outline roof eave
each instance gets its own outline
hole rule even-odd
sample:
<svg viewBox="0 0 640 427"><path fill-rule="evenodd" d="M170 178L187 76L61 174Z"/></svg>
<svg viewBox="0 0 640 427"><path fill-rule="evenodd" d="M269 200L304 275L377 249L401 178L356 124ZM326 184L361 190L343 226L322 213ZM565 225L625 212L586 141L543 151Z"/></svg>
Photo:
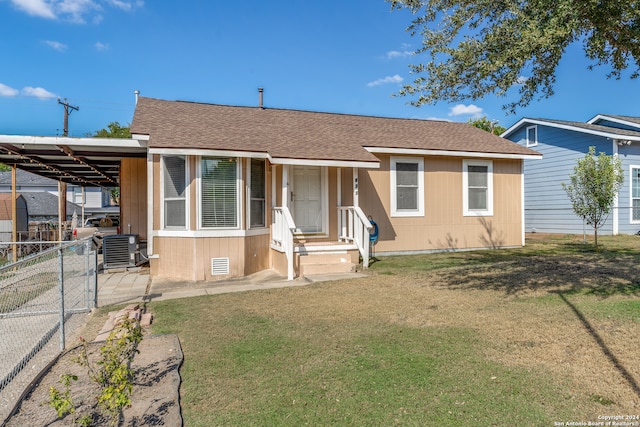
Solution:
<svg viewBox="0 0 640 427"><path fill-rule="evenodd" d="M505 159L519 159L523 160L538 159L542 159L542 154L505 153L480 152L466 151L455 151L443 150L421 149L394 148L380 147L363 147L368 151L372 153L397 154L404 155L420 155L443 156L466 157Z"/></svg>
<svg viewBox="0 0 640 427"><path fill-rule="evenodd" d="M499 135L504 138L513 133L525 124L541 125L589 134L613 139L622 139L634 141L640 141L640 136L625 135L617 132L612 132L594 130L572 125L537 119L523 119L509 128L503 134ZM615 128L611 128L612 131L616 130Z"/></svg>

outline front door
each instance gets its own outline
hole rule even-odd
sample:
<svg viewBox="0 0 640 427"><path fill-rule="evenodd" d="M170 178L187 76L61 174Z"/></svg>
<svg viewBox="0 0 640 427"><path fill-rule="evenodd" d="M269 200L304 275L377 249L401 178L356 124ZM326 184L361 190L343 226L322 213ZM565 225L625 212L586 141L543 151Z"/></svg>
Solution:
<svg viewBox="0 0 640 427"><path fill-rule="evenodd" d="M294 166L293 171L292 194L292 214L296 227L296 231L300 233L321 233L323 229L322 180L322 171L320 167L314 166Z"/></svg>

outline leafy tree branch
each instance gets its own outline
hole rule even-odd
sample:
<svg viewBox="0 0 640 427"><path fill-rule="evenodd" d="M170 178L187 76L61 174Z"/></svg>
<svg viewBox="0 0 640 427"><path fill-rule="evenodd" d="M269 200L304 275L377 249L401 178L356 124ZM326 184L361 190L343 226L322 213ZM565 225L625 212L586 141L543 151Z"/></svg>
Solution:
<svg viewBox="0 0 640 427"><path fill-rule="evenodd" d="M598 65L610 65L609 77L620 78L623 71L632 66L631 78L638 77L640 69L640 9L636 1L612 0L388 0L393 9L408 9L415 17L406 30L413 36L421 36L422 44L415 54L427 58L425 62L409 66L416 76L414 83L403 86L398 95L413 97L412 105L434 104L439 101L458 102L469 99L476 100L488 95L505 96L510 88L518 87L519 99L502 107L512 113L519 107L527 106L538 94L542 99L553 95L556 69L568 46L573 43L582 43L585 54L593 63L589 68Z"/></svg>

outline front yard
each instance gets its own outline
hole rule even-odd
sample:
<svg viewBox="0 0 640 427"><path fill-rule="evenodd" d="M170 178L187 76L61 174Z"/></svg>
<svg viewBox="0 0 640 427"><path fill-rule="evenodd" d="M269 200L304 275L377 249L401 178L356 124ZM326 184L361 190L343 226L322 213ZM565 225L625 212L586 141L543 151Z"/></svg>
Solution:
<svg viewBox="0 0 640 427"><path fill-rule="evenodd" d="M155 315L154 333L178 333L183 349L181 400L185 426L240 425L401 425L476 426L553 425L557 423L600 421L598 417L616 415L635 417L640 413L640 291L637 267L640 256L640 236L600 237L601 251L582 243L582 237L532 235L523 249L451 253L398 257L381 257L370 267L368 278L315 284L309 286L202 297L151 303L148 308Z"/></svg>

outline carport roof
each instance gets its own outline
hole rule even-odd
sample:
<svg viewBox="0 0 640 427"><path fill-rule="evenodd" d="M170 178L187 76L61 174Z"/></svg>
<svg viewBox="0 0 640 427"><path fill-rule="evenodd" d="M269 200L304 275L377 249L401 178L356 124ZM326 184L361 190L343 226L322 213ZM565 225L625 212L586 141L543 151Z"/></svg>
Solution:
<svg viewBox="0 0 640 427"><path fill-rule="evenodd" d="M145 158L147 153L146 142L133 139L52 137L11 135L0 135L0 163L11 165L15 164L17 168L37 174L41 176L77 185L93 187L110 187L119 186L119 176L120 162L122 158Z"/></svg>

